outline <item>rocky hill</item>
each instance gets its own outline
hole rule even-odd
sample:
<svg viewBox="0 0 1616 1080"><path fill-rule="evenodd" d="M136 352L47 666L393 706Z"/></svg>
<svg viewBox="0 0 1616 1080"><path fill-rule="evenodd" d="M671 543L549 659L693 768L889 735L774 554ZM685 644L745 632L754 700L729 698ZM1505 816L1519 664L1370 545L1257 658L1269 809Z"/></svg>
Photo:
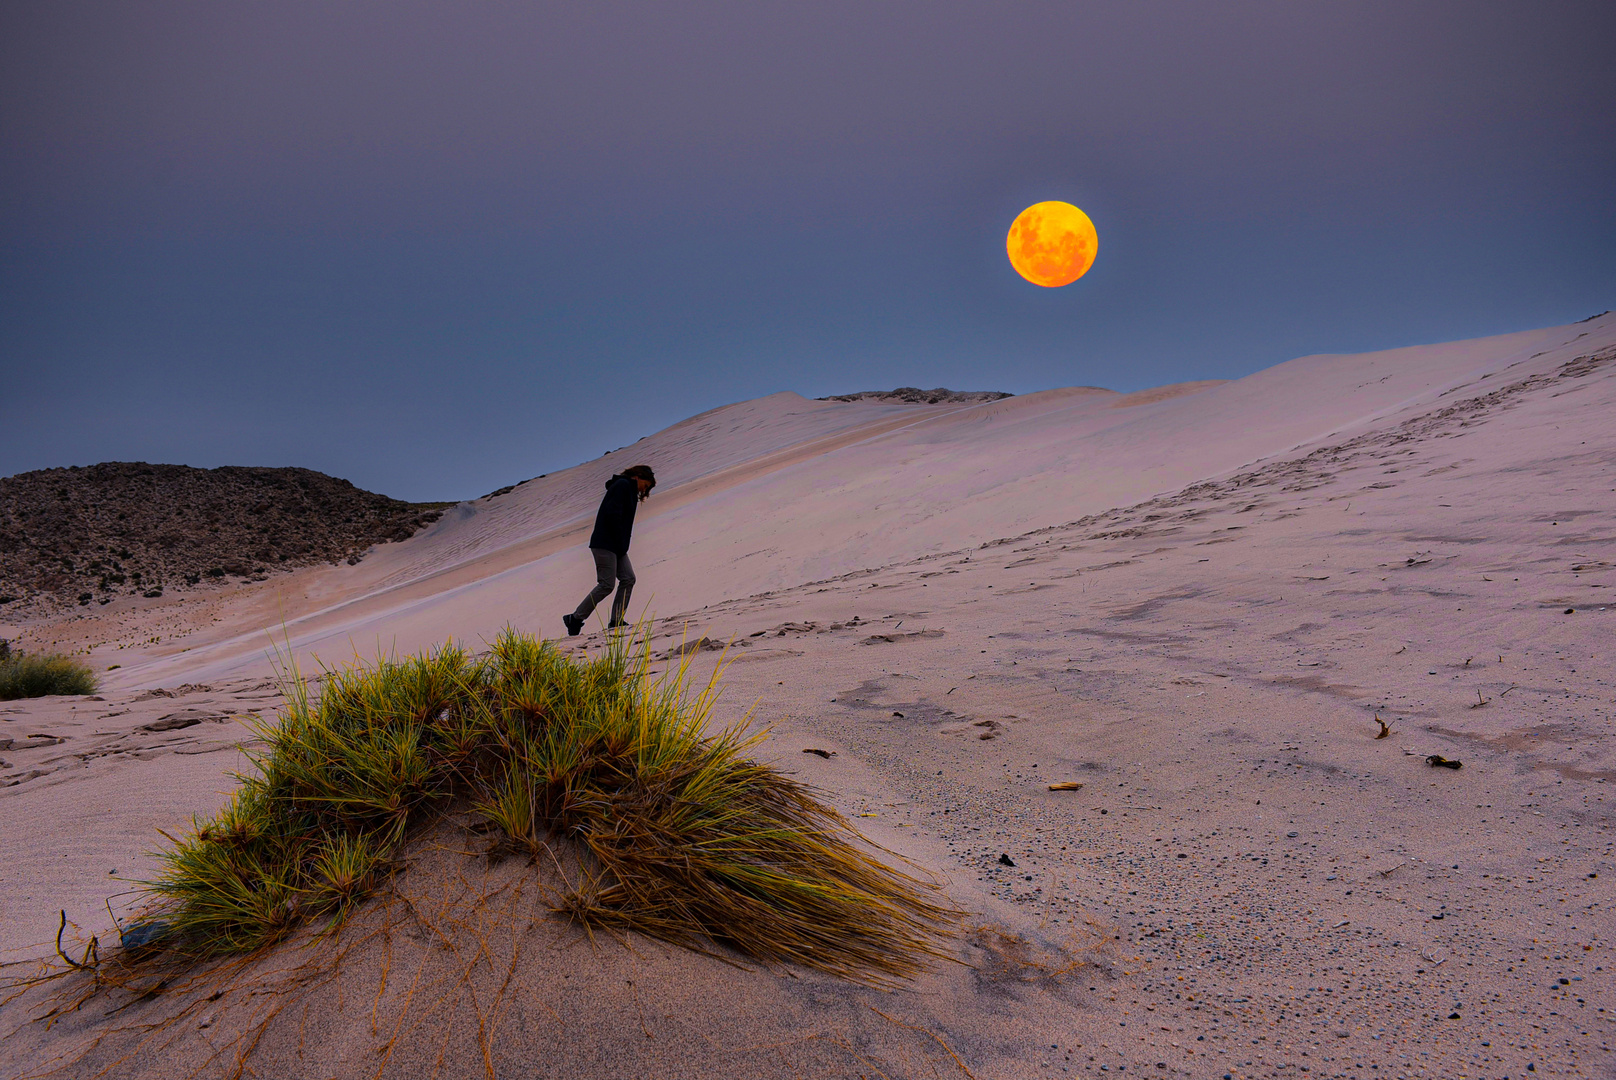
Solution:
<svg viewBox="0 0 1616 1080"><path fill-rule="evenodd" d="M261 579L270 573L320 562L358 561L365 549L378 542L402 540L439 517L447 504L412 504L356 488L352 483L307 469L238 467L202 469L176 465L113 462L84 467L47 469L0 478L0 599L5 613L75 604L107 603L119 595L157 596L235 577Z"/></svg>
<svg viewBox="0 0 1616 1080"><path fill-rule="evenodd" d="M890 391L868 391L823 397L815 400L847 402L866 400L889 402L902 402L914 404L967 403L997 400L1014 396L1008 392L986 391L955 391L944 388L927 390L911 387L900 387Z"/></svg>

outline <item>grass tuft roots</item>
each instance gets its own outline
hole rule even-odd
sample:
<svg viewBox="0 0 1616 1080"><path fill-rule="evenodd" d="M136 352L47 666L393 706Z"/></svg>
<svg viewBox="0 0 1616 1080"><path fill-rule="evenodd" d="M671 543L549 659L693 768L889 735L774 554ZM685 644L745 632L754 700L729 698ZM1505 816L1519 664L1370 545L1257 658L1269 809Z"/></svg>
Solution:
<svg viewBox="0 0 1616 1080"><path fill-rule="evenodd" d="M507 630L486 659L476 659L452 644L430 655L328 673L317 701L297 673L288 671L284 714L256 729L264 744L228 806L167 849L142 925L164 955L208 956L249 951L274 943L302 921L324 918L333 929L386 879L405 841L436 813L469 809L503 852L537 858L552 844L583 875L554 905L586 927L635 932L707 952L720 944L757 960L794 963L868 981L910 976L935 957L958 912L939 902L935 887L884 863L841 816L792 779L747 756L764 736L741 730L706 731L718 680L693 693L684 667L653 681L648 639L619 639L597 658L575 661L550 644Z"/></svg>

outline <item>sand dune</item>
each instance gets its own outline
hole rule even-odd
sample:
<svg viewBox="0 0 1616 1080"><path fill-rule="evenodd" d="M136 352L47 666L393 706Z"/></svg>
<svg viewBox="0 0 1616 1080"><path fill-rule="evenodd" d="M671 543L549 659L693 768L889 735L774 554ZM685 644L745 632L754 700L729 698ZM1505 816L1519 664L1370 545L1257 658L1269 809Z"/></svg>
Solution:
<svg viewBox="0 0 1616 1080"><path fill-rule="evenodd" d="M1356 356L1307 356L1239 380L1122 396L1083 387L969 405L809 402L788 393L713 410L596 461L461 507L409 542L379 548L359 566L298 572L282 599L249 589L228 607L160 608L129 615L103 700L8 703L0 818L11 841L3 923L9 949L48 937L63 905L92 927L112 870L138 877L152 826L216 804L230 744L219 716L271 707L263 635L279 602L296 653L325 658L491 637L504 623L551 634L587 584L586 525L605 475L643 459L664 478L635 529L636 605L658 615L658 651L689 637L734 642L724 720L753 704L775 729L767 753L805 776L879 841L943 875L976 924L952 966L893 996L787 972L745 971L657 946L590 945L529 907L472 931L474 898L513 887L508 868L463 873L436 855L404 887L461 916L447 949L411 936L395 904L390 960L438 989L416 1001L382 978L382 954L362 951L305 999L313 1012L260 1013L189 1014L162 1047L117 1034L83 1059L151 1076L257 1031L254 1064L264 1075L426 1075L533 1069L560 1076L1055 1076L1129 1072L1189 1076L1405 1076L1610 1074L1614 756L1612 592L1616 580L1616 317L1571 326ZM108 1030L97 1013L8 1038L6 1060L37 1063ZM19 628L34 640L92 640L112 627L90 621ZM452 964L492 926L501 944L463 970ZM159 618L185 618L182 637L141 645ZM172 699L141 695L184 683L207 686ZM1429 753L1464 761L1458 772L1428 767ZM161 998L134 1011L151 1019L176 1006ZM373 1027L373 1002L399 1025Z"/></svg>
<svg viewBox="0 0 1616 1080"><path fill-rule="evenodd" d="M709 411L596 461L528 483L499 498L461 505L409 543L381 546L356 570L315 570L279 584L259 619L221 642L190 634L179 657L172 647L151 650L154 667L125 664L118 685L144 679L210 679L265 673L265 628L287 618L301 657L339 658L389 649L416 650L450 635L475 641L508 622L549 632L588 586L589 562L582 547L604 477L640 459L659 469L659 491L642 508L634 552L641 608L665 616L903 558L945 551L1127 504L1428 406L1456 386L1550 363L1553 347L1582 330L1559 329L1350 357L1304 357L1237 381L1118 409L1120 395L1085 388L1051 391L971 406L917 406L809 401L788 393Z"/></svg>
<svg viewBox="0 0 1616 1080"><path fill-rule="evenodd" d="M1128 409L1112 409L1114 395L1058 391L861 425L827 445L807 438L752 467L732 467L681 493L677 473L646 514L637 564L643 572L642 598L659 614L695 609L715 599L767 591L897 559L945 551L1143 499L1294 449L1311 441L1386 420L1434 401L1451 387L1508 369L1556 340L1525 333L1473 344L1401 350L1362 358L1304 358L1235 383ZM575 541L563 535L552 554L456 596L455 603L480 612L494 604L513 622L542 626L572 604L582 560ZM565 523L555 514L499 531L497 543L509 545ZM423 632L470 634L473 628L450 612L426 608ZM371 648L381 627L365 620L344 620L338 633ZM666 456L677 460L693 442L678 427L668 432ZM761 402L786 418L795 404L779 395ZM758 431L760 408L734 427ZM595 485L580 483L586 518ZM399 643L410 649L426 643L416 637Z"/></svg>

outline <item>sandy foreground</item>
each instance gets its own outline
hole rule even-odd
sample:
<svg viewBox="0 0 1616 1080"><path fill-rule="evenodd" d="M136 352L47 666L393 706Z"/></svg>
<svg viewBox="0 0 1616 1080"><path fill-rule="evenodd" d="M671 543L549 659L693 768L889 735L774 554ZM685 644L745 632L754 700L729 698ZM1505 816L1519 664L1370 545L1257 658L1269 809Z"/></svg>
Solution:
<svg viewBox="0 0 1616 1080"><path fill-rule="evenodd" d="M967 407L805 402L793 394L712 411L586 465L465 505L407 543L378 547L362 564L0 630L26 647L89 647L98 668L116 664L97 698L0 703L0 946L13 961L42 953L62 910L87 932L102 932L152 867L158 830L221 804L231 770L243 767L241 716L272 716L279 700L266 655L267 627L308 669L448 638L479 645L506 624L550 635L589 583L580 547L602 482L614 469L649 460L664 479L642 510L633 551L659 654L683 644L732 642L719 721L753 710L773 731L765 753L802 777L871 836L944 882L969 915L956 946L958 963L895 990L870 989L811 973L738 966L643 940L590 942L543 907L552 872L517 860L491 864L453 823L421 839L393 893L375 903L337 939L289 949L134 1004L113 991L39 1024L50 995L36 989L0 1007L0 1073L56 1076L1057 1077L1070 1075L1432 1077L1616 1076L1616 317L1525 334L1365 355L1304 358L1228 384L1196 384L1124 397L1082 387ZM696 644L698 672L722 654ZM1432 754L1463 763L1458 771L1427 765Z"/></svg>

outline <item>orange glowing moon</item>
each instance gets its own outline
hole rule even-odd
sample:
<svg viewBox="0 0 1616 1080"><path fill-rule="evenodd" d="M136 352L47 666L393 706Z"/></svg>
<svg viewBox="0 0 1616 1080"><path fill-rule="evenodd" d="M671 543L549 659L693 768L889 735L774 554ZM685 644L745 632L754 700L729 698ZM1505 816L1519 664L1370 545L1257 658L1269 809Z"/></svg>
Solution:
<svg viewBox="0 0 1616 1080"><path fill-rule="evenodd" d="M1082 210L1066 202L1048 201L1030 206L1019 214L1010 228L1006 242L1010 262L1019 274L1032 283L1046 287L1064 286L1083 276L1091 266L1097 253L1097 234L1093 223Z"/></svg>

